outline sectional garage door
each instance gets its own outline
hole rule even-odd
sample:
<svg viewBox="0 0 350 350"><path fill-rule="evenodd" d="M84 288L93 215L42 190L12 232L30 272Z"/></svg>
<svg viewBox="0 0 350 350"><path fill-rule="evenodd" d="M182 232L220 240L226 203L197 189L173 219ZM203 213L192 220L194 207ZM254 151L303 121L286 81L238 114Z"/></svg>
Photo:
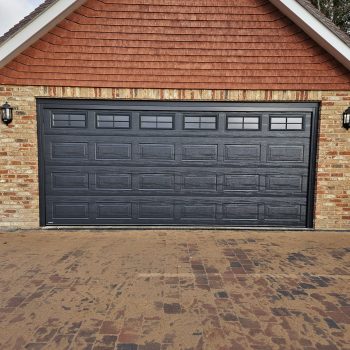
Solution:
<svg viewBox="0 0 350 350"><path fill-rule="evenodd" d="M253 226L312 227L314 150L317 104L246 104L134 102L38 100L40 127L41 225L138 225Z"/></svg>

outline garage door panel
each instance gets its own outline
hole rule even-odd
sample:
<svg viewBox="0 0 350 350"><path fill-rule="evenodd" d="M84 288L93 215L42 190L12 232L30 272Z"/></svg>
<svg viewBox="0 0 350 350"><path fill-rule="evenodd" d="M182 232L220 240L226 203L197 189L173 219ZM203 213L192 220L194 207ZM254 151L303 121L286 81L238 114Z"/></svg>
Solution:
<svg viewBox="0 0 350 350"><path fill-rule="evenodd" d="M138 145L139 151L139 159L142 160L153 160L158 161L162 160L173 161L175 160L175 144L160 143L156 144L150 143L142 143Z"/></svg>
<svg viewBox="0 0 350 350"><path fill-rule="evenodd" d="M225 161L234 161L234 162L242 160L244 161L248 160L261 161L261 145L259 144L243 144L239 143L241 144L228 144L224 145L224 149Z"/></svg>
<svg viewBox="0 0 350 350"><path fill-rule="evenodd" d="M79 159L86 160L88 159L88 142L54 142L49 145L49 159L55 160L58 159L64 159L62 160L72 159L75 161Z"/></svg>
<svg viewBox="0 0 350 350"><path fill-rule="evenodd" d="M302 164L305 160L305 149L304 145L293 146L283 145L269 145L268 148L267 153L268 155L267 160L270 162L302 162Z"/></svg>
<svg viewBox="0 0 350 350"><path fill-rule="evenodd" d="M293 109L292 104L281 106L274 111L268 111L263 104L261 110L237 107L237 111L225 104L182 103L118 102L118 108L111 102L70 102L68 107L64 101L53 105L44 101L41 115L44 122L42 132L43 143L42 152L44 180L45 222L49 225L133 225L201 225L306 227L309 186L310 148L312 113Z"/></svg>
<svg viewBox="0 0 350 350"><path fill-rule="evenodd" d="M194 219L198 224L213 223L220 225L241 225L248 221L251 226L278 226L290 223L297 227L305 225L305 213L306 203L297 199L288 202L284 199L253 198L249 200L243 200L239 198L226 199L215 197L205 199L192 197L175 200L171 197L155 197L148 199L141 197L119 197L115 200L108 197L76 197L73 203L70 196L57 199L49 197L47 201L47 223L64 224L78 224L80 219L83 224L140 224L149 223L158 224L181 225L193 224Z"/></svg>
<svg viewBox="0 0 350 350"><path fill-rule="evenodd" d="M96 202L96 219L99 220L131 220L132 218L132 203L123 203L117 202L119 203L101 202Z"/></svg>
<svg viewBox="0 0 350 350"><path fill-rule="evenodd" d="M138 176L138 187L140 190L163 191L175 191L175 174L143 174Z"/></svg>
<svg viewBox="0 0 350 350"><path fill-rule="evenodd" d="M131 144L109 143L97 143L93 146L95 146L95 160L130 160L132 156L132 146Z"/></svg>
<svg viewBox="0 0 350 350"><path fill-rule="evenodd" d="M307 190L307 176L305 176L305 169L291 169L288 176L279 169L239 168L235 169L229 168L219 168L209 171L192 167L172 167L158 168L156 173L154 167L120 167L112 166L96 167L86 166L82 167L68 166L46 166L46 190L49 195L67 195L71 194L82 195L90 194L95 195L103 194L113 196L127 192L131 195L140 195L149 196L173 193L177 196L200 195L212 196L220 195L224 197L229 196L237 197L242 196L246 197L263 196L272 196L305 197Z"/></svg>
<svg viewBox="0 0 350 350"><path fill-rule="evenodd" d="M260 175L244 174L235 175L231 174L227 174L229 175L224 175L224 191L259 191L260 189Z"/></svg>
<svg viewBox="0 0 350 350"><path fill-rule="evenodd" d="M56 171L51 173L51 185L53 190L60 190L64 189L75 190L75 189L82 190L89 190L89 173L73 172L56 172Z"/></svg>
<svg viewBox="0 0 350 350"><path fill-rule="evenodd" d="M217 161L218 159L218 147L220 147L216 144L194 144L190 145L188 144L182 146L182 152L181 157L183 161Z"/></svg>
<svg viewBox="0 0 350 350"><path fill-rule="evenodd" d="M247 220L253 223L259 221L259 205L256 203L247 204L235 203L231 203L229 204L224 204L223 207L223 220L243 221L244 222Z"/></svg>

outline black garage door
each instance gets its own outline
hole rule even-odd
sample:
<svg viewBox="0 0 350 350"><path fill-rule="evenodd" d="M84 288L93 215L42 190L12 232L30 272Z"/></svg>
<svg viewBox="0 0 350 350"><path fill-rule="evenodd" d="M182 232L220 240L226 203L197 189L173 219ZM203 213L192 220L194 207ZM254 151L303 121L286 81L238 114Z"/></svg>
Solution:
<svg viewBox="0 0 350 350"><path fill-rule="evenodd" d="M40 122L41 214L41 225L187 225L312 227L314 152L317 104L242 104L84 101L58 100L38 100Z"/></svg>

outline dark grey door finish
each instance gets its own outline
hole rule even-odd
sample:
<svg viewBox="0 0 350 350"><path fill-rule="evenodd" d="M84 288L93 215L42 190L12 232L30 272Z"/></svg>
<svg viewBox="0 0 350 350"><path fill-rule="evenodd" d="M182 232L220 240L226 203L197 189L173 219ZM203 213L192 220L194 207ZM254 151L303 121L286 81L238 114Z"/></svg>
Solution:
<svg viewBox="0 0 350 350"><path fill-rule="evenodd" d="M248 104L133 102L50 100L38 100L39 120L41 199L41 225L159 225L238 226L312 227L313 189L317 109L317 104Z"/></svg>

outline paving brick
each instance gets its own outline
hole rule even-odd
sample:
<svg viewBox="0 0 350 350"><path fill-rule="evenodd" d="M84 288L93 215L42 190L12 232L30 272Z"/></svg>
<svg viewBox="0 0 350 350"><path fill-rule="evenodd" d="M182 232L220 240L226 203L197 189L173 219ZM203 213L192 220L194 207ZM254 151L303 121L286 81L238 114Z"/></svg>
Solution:
<svg viewBox="0 0 350 350"><path fill-rule="evenodd" d="M12 298L26 298L16 308L1 307L0 347L6 349L113 350L234 349L345 349L350 342L349 233L327 232L258 231L166 230L160 229L136 231L20 231L0 234L0 262L2 269L0 277L0 298L5 304ZM227 246L235 246L235 254L246 261L255 261L252 274L235 275L230 265L231 257L227 251ZM206 274L210 280L220 280L223 288L217 289L205 288L194 283L197 271L192 266L210 266L215 272ZM67 284L62 283L66 278L75 282ZM51 276L61 276L53 282ZM195 253L195 259L189 259ZM190 250L183 249L190 245Z"/></svg>

